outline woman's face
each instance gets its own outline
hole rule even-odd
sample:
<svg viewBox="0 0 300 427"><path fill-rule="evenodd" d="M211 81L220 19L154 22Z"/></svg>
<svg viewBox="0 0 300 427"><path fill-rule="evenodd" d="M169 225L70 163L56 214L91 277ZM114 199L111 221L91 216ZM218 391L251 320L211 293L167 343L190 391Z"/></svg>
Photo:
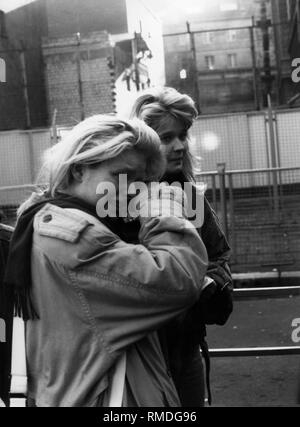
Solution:
<svg viewBox="0 0 300 427"><path fill-rule="evenodd" d="M97 192L99 184L108 183L113 184L115 191L109 195L110 200L115 200L117 203L121 197L127 197L127 194L120 194L120 175L126 175L128 186L135 182L145 182L146 178L146 161L144 156L140 153L132 151L126 151L114 159L108 160L98 165L91 167L84 167L81 172L80 182L76 184L76 195L91 205L96 206L101 196ZM124 178L122 178L122 184L124 184Z"/></svg>
<svg viewBox="0 0 300 427"><path fill-rule="evenodd" d="M178 123L175 119L169 119L160 125L158 131L162 144L162 151L165 157L167 164L167 166L165 174L167 175L182 172L183 166L184 156L186 152L187 148L187 142L188 132L185 127L182 123Z"/></svg>

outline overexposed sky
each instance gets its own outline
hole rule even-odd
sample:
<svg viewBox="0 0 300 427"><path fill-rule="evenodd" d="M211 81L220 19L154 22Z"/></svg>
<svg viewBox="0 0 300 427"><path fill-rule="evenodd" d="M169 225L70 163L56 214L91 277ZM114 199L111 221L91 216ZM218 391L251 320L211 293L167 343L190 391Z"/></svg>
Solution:
<svg viewBox="0 0 300 427"><path fill-rule="evenodd" d="M171 10L189 7L197 6L201 8L201 2L203 6L206 2L206 0L145 0L153 9L158 14L162 15L171 9ZM0 10L7 12L23 5L29 3L34 0L0 0ZM83 6L84 4L84 0L82 0Z"/></svg>
<svg viewBox="0 0 300 427"><path fill-rule="evenodd" d="M7 12L14 9L24 5L31 2L33 0L0 0L0 10L2 10L5 12Z"/></svg>

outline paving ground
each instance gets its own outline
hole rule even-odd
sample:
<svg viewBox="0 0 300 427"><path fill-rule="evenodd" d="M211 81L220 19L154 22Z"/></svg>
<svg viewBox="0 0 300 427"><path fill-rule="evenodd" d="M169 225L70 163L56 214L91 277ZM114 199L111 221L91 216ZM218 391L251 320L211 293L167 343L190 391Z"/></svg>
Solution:
<svg viewBox="0 0 300 427"><path fill-rule="evenodd" d="M249 407L268 406L300 406L300 356L290 356L286 357L212 359L212 385L214 397L214 405L219 406L245 406ZM300 316L300 296L290 298L251 300L244 302L236 302L235 311L228 325L223 328L209 328L208 337L210 348L229 348L279 346L292 346L297 344L292 342L292 321Z"/></svg>

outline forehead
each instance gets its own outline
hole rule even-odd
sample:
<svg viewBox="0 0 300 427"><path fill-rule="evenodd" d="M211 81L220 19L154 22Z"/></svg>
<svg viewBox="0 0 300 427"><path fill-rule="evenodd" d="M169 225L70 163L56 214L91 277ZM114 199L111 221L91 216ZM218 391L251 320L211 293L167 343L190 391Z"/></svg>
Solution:
<svg viewBox="0 0 300 427"><path fill-rule="evenodd" d="M127 150L111 161L110 166L111 168L116 169L124 169L140 171L144 171L146 168L146 161L145 157L142 153L132 150Z"/></svg>
<svg viewBox="0 0 300 427"><path fill-rule="evenodd" d="M163 117L160 120L156 129L155 129L159 136L166 135L166 134L179 135L187 131L186 125L180 120L168 114Z"/></svg>

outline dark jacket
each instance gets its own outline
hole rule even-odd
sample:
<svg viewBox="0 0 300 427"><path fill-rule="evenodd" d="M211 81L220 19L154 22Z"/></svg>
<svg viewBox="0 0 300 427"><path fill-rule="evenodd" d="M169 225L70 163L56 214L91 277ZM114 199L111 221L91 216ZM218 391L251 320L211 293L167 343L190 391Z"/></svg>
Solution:
<svg viewBox="0 0 300 427"><path fill-rule="evenodd" d="M205 395L205 378L200 350L200 345L206 337L206 327L203 318L202 307L200 301L194 307L184 314L159 331L160 340L165 359L168 366L170 375L173 377L183 407L195 407L204 405ZM229 283L229 289L233 289L232 277L229 265L231 251L218 218L205 197L204 200L204 223L198 232L202 239L208 253L209 263L208 271L207 275L222 287ZM136 220L132 223L127 224L126 233L129 241L133 242L137 239L139 225ZM172 176L166 176L161 180L172 185L173 182L179 183L183 186L187 180L182 174L177 174ZM194 195L193 193L192 199L192 203L194 207Z"/></svg>
<svg viewBox="0 0 300 427"><path fill-rule="evenodd" d="M185 314L173 321L166 327L160 331L160 337L165 357L168 362L169 368L177 389L179 396L184 407L190 407L203 406L205 397L205 388L204 386L205 378L200 352L200 344L206 336L206 329L199 306L200 305L196 305ZM229 282L232 289L232 278L229 265L230 255L230 247L224 234L217 216L211 207L207 199L205 197L204 222L202 228L198 230L206 247L208 253L209 263L208 271L207 275L222 286Z"/></svg>

